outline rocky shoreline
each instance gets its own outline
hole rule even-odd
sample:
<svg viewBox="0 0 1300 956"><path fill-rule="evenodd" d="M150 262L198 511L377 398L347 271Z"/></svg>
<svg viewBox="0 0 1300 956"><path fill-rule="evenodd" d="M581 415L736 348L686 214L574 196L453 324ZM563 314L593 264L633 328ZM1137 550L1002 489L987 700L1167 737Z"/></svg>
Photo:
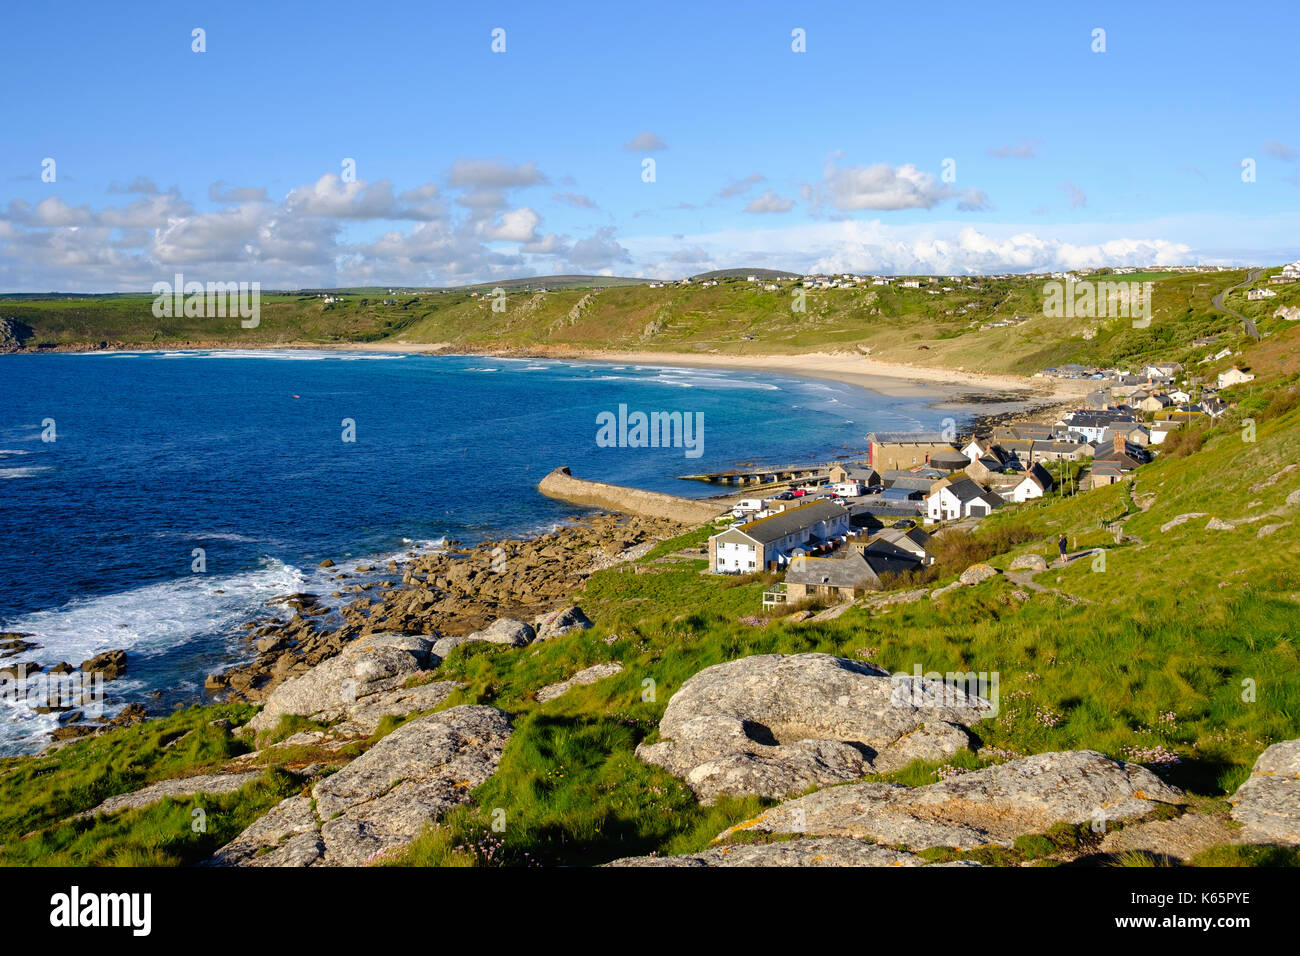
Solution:
<svg viewBox="0 0 1300 956"><path fill-rule="evenodd" d="M509 537L468 547L450 540L443 549L391 559L382 566L363 564L332 576L338 587L329 597L352 600L332 610L317 593L284 594L266 602L269 615L244 623L245 641L254 657L206 677L204 703L223 701L263 702L280 685L337 656L358 640L377 634L421 635L450 647L504 619L532 620L568 609L571 594L592 573L641 556L659 541L681 532L683 526L671 520L600 512L572 518L567 526L530 537ZM60 712L62 722L52 732L53 747L145 719L146 707L133 702L114 718L88 717L78 708L51 703L37 712ZM99 673L107 683L126 673L128 654L114 649L74 667L64 662L47 667L33 660L0 663L0 676L12 679L31 674ZM24 657L40 647L26 634L0 633L0 658ZM321 562L322 570L335 569L334 561Z"/></svg>
<svg viewBox="0 0 1300 956"><path fill-rule="evenodd" d="M449 541L446 550L410 555L405 562L390 561L386 569L401 580L343 584L332 596L359 595L341 608L341 626L323 626L327 612L315 594L290 595L273 601L294 609L290 619L247 623L247 639L257 651L256 659L207 678L206 689L238 700L261 701L277 686L337 654L355 639L381 633L398 633L436 638L459 637L483 629L499 618L531 619L566 605L572 592L592 573L641 555L657 542L681 530L675 522L644 517L599 513L574 518L567 527L530 538L507 538L466 548ZM344 582L349 575L340 572L334 580Z"/></svg>

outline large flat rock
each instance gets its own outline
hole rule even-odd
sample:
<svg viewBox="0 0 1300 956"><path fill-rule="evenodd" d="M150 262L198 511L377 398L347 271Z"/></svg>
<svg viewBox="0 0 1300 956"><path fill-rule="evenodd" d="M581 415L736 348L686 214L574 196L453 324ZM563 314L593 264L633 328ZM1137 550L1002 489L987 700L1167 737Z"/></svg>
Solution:
<svg viewBox="0 0 1300 956"><path fill-rule="evenodd" d="M331 730L336 735L368 736L376 731L384 716L403 716L421 710L430 710L442 704L459 685L453 681L432 681L409 688L400 688L360 697L355 701L311 714L312 719L326 722L340 720Z"/></svg>
<svg viewBox="0 0 1300 956"><path fill-rule="evenodd" d="M355 866L367 863L375 854L402 848L451 809L469 801L471 792L493 775L511 731L508 715L493 707L468 704L419 718L396 729L343 769L315 784L311 799L299 795L284 801L215 854L211 862L218 865L282 866Z"/></svg>
<svg viewBox="0 0 1300 956"><path fill-rule="evenodd" d="M818 839L800 839L762 844L742 844L711 848L696 854L672 856L644 856L619 859L605 865L613 867L910 867L926 865L927 861L914 854L847 838L822 838Z"/></svg>
<svg viewBox="0 0 1300 956"><path fill-rule="evenodd" d="M706 804L723 795L752 795L780 799L816 787L856 780L867 774L897 769L916 759L939 761L970 747L966 729L992 711L990 703L939 682L907 676L893 677L876 666L822 654L752 656L709 667L688 679L669 702L659 727L662 742L637 747L638 757L684 778Z"/></svg>
<svg viewBox="0 0 1300 956"><path fill-rule="evenodd" d="M586 686L622 672L622 664L615 662L608 662L594 665L577 672L564 681L544 686L536 692L535 699L542 703L558 698L573 688L579 686Z"/></svg>
<svg viewBox="0 0 1300 956"><path fill-rule="evenodd" d="M1035 755L958 776L926 786L911 788L889 783L870 782L834 787L786 802L720 835L722 839L741 829L764 833L847 837L916 850L937 847L968 849L990 845L1010 845L1020 835L1044 832L1054 824L1128 820L1148 813L1161 804L1183 804L1183 794L1143 767L1122 763L1092 751L1070 751Z"/></svg>
<svg viewBox="0 0 1300 956"><path fill-rule="evenodd" d="M345 710L361 698L401 688L410 677L437 664L439 659L431 653L432 642L425 637L397 634L375 634L360 638L346 646L342 652L299 676L277 686L267 698L263 709L248 722L247 727L259 733L273 729L285 714L307 717Z"/></svg>
<svg viewBox="0 0 1300 956"><path fill-rule="evenodd" d="M77 814L73 819L88 818L100 814L109 814L128 809L137 809L168 798L180 798L198 795L224 795L236 792L259 777L261 771L206 774L160 781L133 792L110 797L93 809Z"/></svg>
<svg viewBox="0 0 1300 956"><path fill-rule="evenodd" d="M1243 825L1242 837L1246 842L1300 845L1300 738L1275 744L1266 749L1257 760L1248 779L1229 800L1233 806L1232 817Z"/></svg>

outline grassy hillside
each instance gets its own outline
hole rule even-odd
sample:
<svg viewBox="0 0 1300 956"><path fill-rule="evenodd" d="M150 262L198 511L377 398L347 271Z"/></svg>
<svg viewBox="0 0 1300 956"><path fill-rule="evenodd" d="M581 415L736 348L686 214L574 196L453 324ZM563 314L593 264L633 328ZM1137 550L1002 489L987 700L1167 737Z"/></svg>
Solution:
<svg viewBox="0 0 1300 956"><path fill-rule="evenodd" d="M935 280L918 289L868 285L851 289L803 290L785 280L775 292L734 277L709 287L626 285L604 288L557 288L546 293L508 289L504 312L470 290L410 293L348 292L335 304L310 295L269 294L263 297L259 328L241 329L238 319L153 318L150 296L64 297L0 296L0 316L23 324L26 348L107 344L152 346L203 343L260 346L291 343L447 343L458 348L575 348L733 354L793 353L834 350L863 352L889 361L1024 374L1060 363L1121 364L1156 358L1194 362L1212 350L1191 346L1195 338L1218 333L1225 337L1214 349L1244 345L1239 321L1211 307L1212 296L1247 277L1242 272L1110 277L1154 282L1153 320L1148 328L1134 328L1130 319L1046 317L1042 278ZM1279 305L1300 305L1299 285L1277 286L1278 298L1248 303L1243 290L1230 296L1226 305L1255 319L1265 334L1288 324L1271 316ZM803 295L803 312L793 309L796 294Z"/></svg>

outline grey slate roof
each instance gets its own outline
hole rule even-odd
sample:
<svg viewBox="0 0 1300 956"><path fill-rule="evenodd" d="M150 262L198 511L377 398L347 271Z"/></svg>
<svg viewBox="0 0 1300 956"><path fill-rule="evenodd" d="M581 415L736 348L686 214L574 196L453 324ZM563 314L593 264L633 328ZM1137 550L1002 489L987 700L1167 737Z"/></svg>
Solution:
<svg viewBox="0 0 1300 956"><path fill-rule="evenodd" d="M818 501L810 504L788 509L780 513L732 527L754 539L765 544L776 541L820 522L842 516L847 513L844 507L833 501Z"/></svg>
<svg viewBox="0 0 1300 956"><path fill-rule="evenodd" d="M879 583L876 573L867 562L855 551L842 557L798 559L790 564L784 580L788 584L798 584L810 586L852 587L869 586Z"/></svg>
<svg viewBox="0 0 1300 956"><path fill-rule="evenodd" d="M928 492L935 479L907 477L890 479L886 484L886 490L900 490Z"/></svg>
<svg viewBox="0 0 1300 956"><path fill-rule="evenodd" d="M905 432L900 431L896 432L873 432L868 435L868 440L880 443L913 444L930 444L951 443L945 433L937 431L917 431Z"/></svg>
<svg viewBox="0 0 1300 956"><path fill-rule="evenodd" d="M979 498L990 498L996 501L1002 500L995 492L987 491L967 477L946 486L951 493L963 502L969 501Z"/></svg>
<svg viewBox="0 0 1300 956"><path fill-rule="evenodd" d="M859 481L865 483L879 482L879 473L869 466L863 465L845 465L841 466L845 473L847 480L854 481Z"/></svg>

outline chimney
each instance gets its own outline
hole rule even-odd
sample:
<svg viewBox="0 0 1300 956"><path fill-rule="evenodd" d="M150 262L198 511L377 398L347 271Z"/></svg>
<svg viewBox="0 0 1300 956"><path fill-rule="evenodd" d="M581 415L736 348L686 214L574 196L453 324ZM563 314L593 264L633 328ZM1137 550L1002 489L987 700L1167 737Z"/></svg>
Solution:
<svg viewBox="0 0 1300 956"><path fill-rule="evenodd" d="M1126 439L1124 434L1117 430L1114 435L1113 440L1113 445L1115 453L1121 455L1126 454Z"/></svg>

